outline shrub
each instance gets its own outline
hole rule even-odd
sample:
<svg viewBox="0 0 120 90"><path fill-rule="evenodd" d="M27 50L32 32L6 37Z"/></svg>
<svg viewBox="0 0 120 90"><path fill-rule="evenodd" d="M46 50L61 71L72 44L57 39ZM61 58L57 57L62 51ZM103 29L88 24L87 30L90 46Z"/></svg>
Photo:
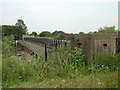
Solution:
<svg viewBox="0 0 120 90"><path fill-rule="evenodd" d="M94 60L95 64L95 70L99 72L102 71L106 72L109 71L118 71L118 62L120 59L120 57L118 55L105 53L96 53L95 56Z"/></svg>

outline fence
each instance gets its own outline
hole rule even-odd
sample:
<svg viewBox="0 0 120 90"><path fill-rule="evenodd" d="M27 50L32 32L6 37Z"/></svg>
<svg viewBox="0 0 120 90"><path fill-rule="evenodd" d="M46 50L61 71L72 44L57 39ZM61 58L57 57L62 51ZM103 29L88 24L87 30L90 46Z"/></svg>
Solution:
<svg viewBox="0 0 120 90"><path fill-rule="evenodd" d="M50 39L38 38L24 37L24 39L25 41L37 43L42 45L46 48L44 49L45 53L44 56L45 54L45 61L47 62L48 53L49 54L53 53L51 52L56 52L56 51L59 46L59 48L63 45L61 44L67 45L67 41L66 40L58 39ZM55 48L54 50L52 49Z"/></svg>

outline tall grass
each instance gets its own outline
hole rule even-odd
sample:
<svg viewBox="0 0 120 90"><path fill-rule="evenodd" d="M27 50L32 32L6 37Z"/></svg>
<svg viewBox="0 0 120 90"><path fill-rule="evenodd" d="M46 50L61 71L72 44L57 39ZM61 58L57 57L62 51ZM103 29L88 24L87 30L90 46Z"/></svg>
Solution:
<svg viewBox="0 0 120 90"><path fill-rule="evenodd" d="M119 67L118 69L119 66L118 63L120 60L120 56L117 54L103 53L96 53L94 57L95 57L94 60L91 59L90 61L90 65L89 63L90 66L92 61L94 62L94 66L96 71L106 71L104 72L111 71L118 71Z"/></svg>

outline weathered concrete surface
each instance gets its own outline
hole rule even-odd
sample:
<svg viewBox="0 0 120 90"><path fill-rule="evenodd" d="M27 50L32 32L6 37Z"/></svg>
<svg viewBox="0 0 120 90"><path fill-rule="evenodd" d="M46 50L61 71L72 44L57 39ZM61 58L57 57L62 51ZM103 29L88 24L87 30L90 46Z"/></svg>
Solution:
<svg viewBox="0 0 120 90"><path fill-rule="evenodd" d="M45 49L44 45L39 44L35 43L22 40L17 41L23 46L27 48L32 51L40 57L45 56ZM50 54L53 50L53 48L49 48L51 47L47 48L47 52L49 56Z"/></svg>
<svg viewBox="0 0 120 90"><path fill-rule="evenodd" d="M88 61L92 55L94 55L96 53L111 53L115 54L116 52L116 39L118 36L118 34L73 34L71 39L72 45L72 47L77 47L82 49L84 54L85 54L85 59L87 63Z"/></svg>

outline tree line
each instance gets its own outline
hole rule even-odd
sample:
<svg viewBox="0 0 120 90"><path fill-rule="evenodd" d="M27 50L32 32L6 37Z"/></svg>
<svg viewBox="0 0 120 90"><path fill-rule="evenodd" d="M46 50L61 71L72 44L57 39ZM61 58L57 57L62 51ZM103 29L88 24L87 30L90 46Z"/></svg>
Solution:
<svg viewBox="0 0 120 90"><path fill-rule="evenodd" d="M66 33L62 31L61 31L56 30L52 33L48 31L44 31L39 34L36 33L38 32L33 32L29 35L34 35L36 37L48 37L54 39L65 39L70 40L71 36L71 34Z"/></svg>
<svg viewBox="0 0 120 90"><path fill-rule="evenodd" d="M27 32L28 30L26 25L22 19L18 19L16 24L14 25L4 25L0 26L1 32L2 30L2 35L3 37L6 36L14 35L15 39L21 39L22 37L22 35L33 35L35 37L43 37L55 39L65 39L70 40L71 36L73 33L69 34L70 33L64 33L66 32L56 30L53 32L52 33L48 31L44 31L38 34L36 31L35 33L35 31L30 34ZM82 32L76 33L79 34L115 34L119 32L119 31L115 29L115 26L107 27L108 26L102 28L101 26L98 30L99 31L95 31L91 32L93 31L86 33Z"/></svg>
<svg viewBox="0 0 120 90"><path fill-rule="evenodd" d="M52 33L48 31L44 31L39 34L36 33L38 32L33 32L29 35L34 35L36 37L51 37L55 39L66 39L64 38L69 39L70 39L72 33L70 34L68 34L62 31L58 31L56 30ZM115 26L107 27L108 26L102 28L101 26L99 30L98 28L98 31L92 31L94 32L91 31L87 33L82 32L76 33L79 34L117 34L119 31L115 29Z"/></svg>
<svg viewBox="0 0 120 90"><path fill-rule="evenodd" d="M89 34L116 34L120 32L114 28L116 27L114 26L106 27L108 26L102 28L101 26L98 30L99 31L91 31L86 34ZM84 32L79 32L79 34L85 34Z"/></svg>
<svg viewBox="0 0 120 90"><path fill-rule="evenodd" d="M4 25L0 26L0 28L2 32L2 37L14 35L15 39L21 39L23 34L27 34L27 26L25 25L23 20L21 19L17 20L17 23L14 25Z"/></svg>

